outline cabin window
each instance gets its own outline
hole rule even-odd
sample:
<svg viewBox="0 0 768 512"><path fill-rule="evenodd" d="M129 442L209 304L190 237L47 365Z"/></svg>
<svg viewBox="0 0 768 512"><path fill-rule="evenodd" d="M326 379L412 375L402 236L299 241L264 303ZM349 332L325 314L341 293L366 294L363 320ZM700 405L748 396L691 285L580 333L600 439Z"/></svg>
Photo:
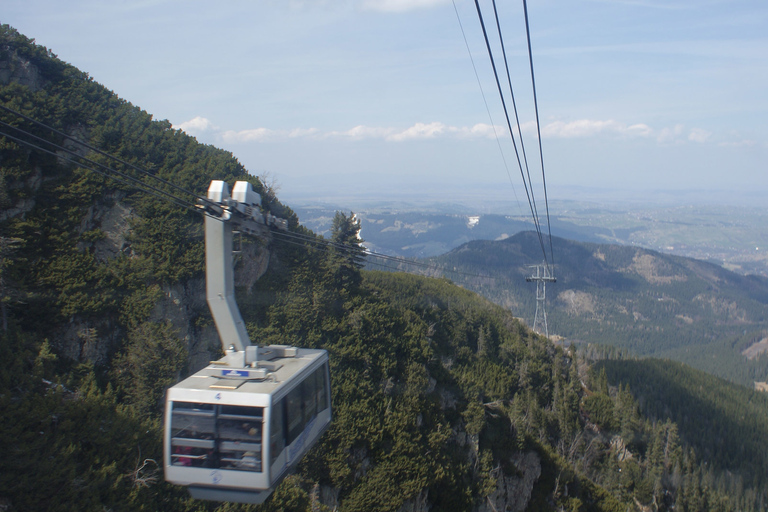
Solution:
<svg viewBox="0 0 768 512"><path fill-rule="evenodd" d="M285 444L291 444L301 433L309 422L321 412L328 408L328 393L327 366L322 366L307 377L301 383L288 393L284 400L284 412Z"/></svg>
<svg viewBox="0 0 768 512"><path fill-rule="evenodd" d="M263 408L227 405L220 405L217 420L218 437L219 445L220 468L242 470L261 471L261 457L263 414Z"/></svg>
<svg viewBox="0 0 768 512"><path fill-rule="evenodd" d="M307 424L312 418L316 416L317 410L317 387L316 378L317 372L315 371L301 383L302 390L301 391L303 406L304 424Z"/></svg>
<svg viewBox="0 0 768 512"><path fill-rule="evenodd" d="M304 425L304 419L302 409L302 386L297 386L289 392L285 399L286 407L286 436L287 444L291 444L299 435L303 431Z"/></svg>
<svg viewBox="0 0 768 512"><path fill-rule="evenodd" d="M324 365L315 372L316 382L317 406L317 412L319 413L327 409L328 405L327 391L329 387L327 377L327 366Z"/></svg>
<svg viewBox="0 0 768 512"><path fill-rule="evenodd" d="M172 426L173 436L177 437L193 439L206 439L213 437L215 430L215 415L214 406L210 404L189 403L177 402L173 408L172 419Z"/></svg>
<svg viewBox="0 0 768 512"><path fill-rule="evenodd" d="M173 402L171 424L171 457L173 465L253 471L262 471L263 407L253 407L177 402Z"/></svg>
<svg viewBox="0 0 768 512"><path fill-rule="evenodd" d="M275 462L277 458L283 450L285 446L285 440L283 408L284 404L282 400L274 404L270 411L271 415L270 426L270 455L271 463Z"/></svg>

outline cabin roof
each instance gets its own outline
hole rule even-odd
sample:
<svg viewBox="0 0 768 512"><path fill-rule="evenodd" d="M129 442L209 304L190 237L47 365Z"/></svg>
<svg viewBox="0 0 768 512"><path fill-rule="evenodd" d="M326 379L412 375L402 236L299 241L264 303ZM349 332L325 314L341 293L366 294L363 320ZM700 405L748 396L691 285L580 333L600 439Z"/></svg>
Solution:
<svg viewBox="0 0 768 512"><path fill-rule="evenodd" d="M259 355L257 366L244 368L230 365L226 356L218 361L213 361L207 366L174 386L172 390L184 390L206 392L217 392L271 395L290 382L306 368L312 366L316 362L327 357L326 350L296 348L292 351L296 355L285 355L280 351L270 351L268 347L259 347L258 351ZM264 374L266 378L259 378Z"/></svg>

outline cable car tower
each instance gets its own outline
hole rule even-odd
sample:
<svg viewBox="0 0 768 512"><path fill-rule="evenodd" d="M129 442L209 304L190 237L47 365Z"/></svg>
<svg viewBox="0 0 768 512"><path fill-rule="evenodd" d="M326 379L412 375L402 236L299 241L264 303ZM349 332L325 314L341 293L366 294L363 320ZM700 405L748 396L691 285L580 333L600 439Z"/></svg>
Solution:
<svg viewBox="0 0 768 512"><path fill-rule="evenodd" d="M192 498L255 504L263 502L327 429L331 421L330 380L327 351L279 345L263 347L252 345L235 299L233 268L233 230L269 240L272 228L287 229L287 221L260 212L261 199L248 182L237 182L230 197L228 184L214 180L209 187L207 200L199 200L199 206L205 213L206 281L207 300L225 353L224 357L167 390L164 427L164 470L166 480L174 484L187 486Z"/></svg>
<svg viewBox="0 0 768 512"><path fill-rule="evenodd" d="M550 274L550 268L548 264L542 263L542 264L529 266L529 268L535 268L535 274L525 278L527 282L536 282L537 287L536 296L536 307L534 321L532 328L534 331L549 337L548 332L546 309L546 282L556 282L556 278Z"/></svg>

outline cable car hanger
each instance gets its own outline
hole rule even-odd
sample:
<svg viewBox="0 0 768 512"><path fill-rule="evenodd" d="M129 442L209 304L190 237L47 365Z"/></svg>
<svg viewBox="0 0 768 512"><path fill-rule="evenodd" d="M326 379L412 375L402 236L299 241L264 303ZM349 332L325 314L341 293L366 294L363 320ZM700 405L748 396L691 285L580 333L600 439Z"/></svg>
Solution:
<svg viewBox="0 0 768 512"><path fill-rule="evenodd" d="M245 503L262 503L327 429L331 421L330 380L327 351L279 345L260 347L251 343L235 299L233 268L233 230L267 240L271 240L271 227L287 231L287 220L260 213L261 198L247 181L236 182L231 197L228 185L222 181L211 181L207 199L200 199L197 207L205 212L206 297L225 353L224 357L167 390L164 426L164 467L166 480L174 484L187 486L192 498Z"/></svg>

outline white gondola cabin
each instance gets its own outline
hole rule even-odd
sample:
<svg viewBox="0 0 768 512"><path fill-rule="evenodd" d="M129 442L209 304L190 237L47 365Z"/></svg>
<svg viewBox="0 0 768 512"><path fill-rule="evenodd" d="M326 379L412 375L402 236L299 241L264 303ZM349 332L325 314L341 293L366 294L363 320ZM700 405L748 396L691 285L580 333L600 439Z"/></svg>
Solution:
<svg viewBox="0 0 768 512"><path fill-rule="evenodd" d="M164 454L166 480L174 484L188 486L192 498L247 503L261 503L329 426L331 419L330 395L327 353L323 350L299 349L291 347L266 347L259 349L260 368L268 370L268 379L248 379L249 369L231 369L223 364L213 364L169 389L166 401Z"/></svg>
<svg viewBox="0 0 768 512"><path fill-rule="evenodd" d="M237 182L230 197L228 185L221 181L213 181L201 206L205 213L206 281L207 301L226 355L168 390L166 396L164 447L165 479L171 483L187 486L193 498L244 503L262 503L331 424L330 378L327 352L323 350L280 346L259 347L252 345L235 300L233 269L233 227L242 233L268 239L271 227L286 228L286 221L260 213L260 198L247 182Z"/></svg>

